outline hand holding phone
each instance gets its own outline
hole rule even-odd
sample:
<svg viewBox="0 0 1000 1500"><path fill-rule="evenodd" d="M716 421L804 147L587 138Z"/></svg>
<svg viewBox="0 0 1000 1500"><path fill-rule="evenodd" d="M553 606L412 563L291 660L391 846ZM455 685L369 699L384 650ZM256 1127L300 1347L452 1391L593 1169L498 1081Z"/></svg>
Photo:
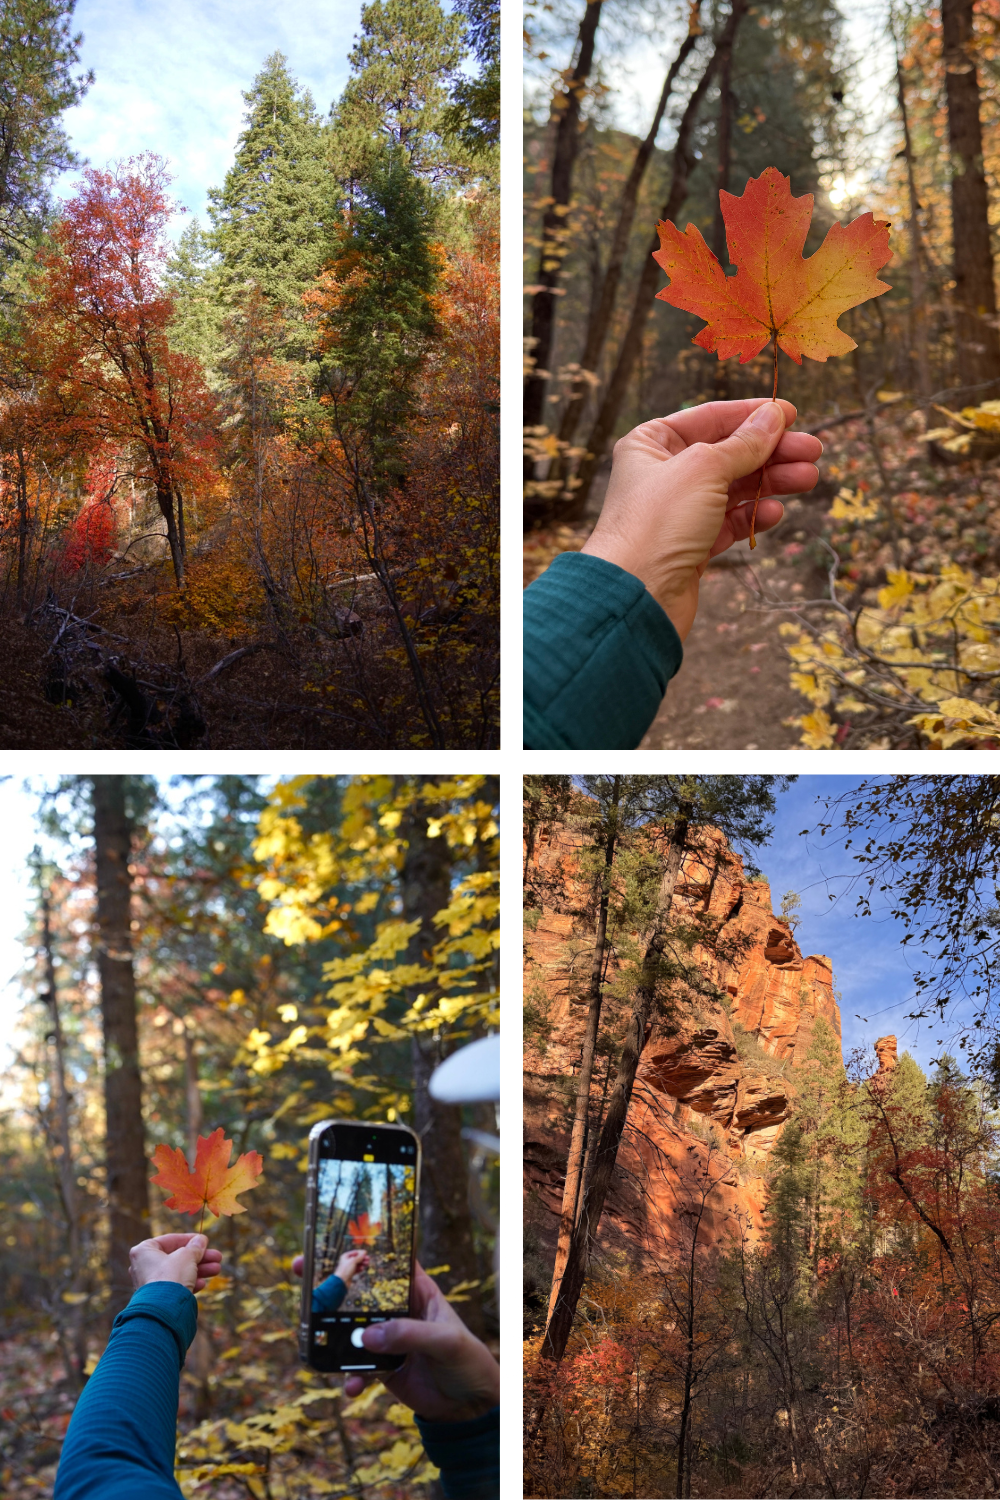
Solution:
<svg viewBox="0 0 1000 1500"><path fill-rule="evenodd" d="M479 1417L499 1404L499 1366L489 1350L470 1332L434 1282L417 1263L413 1280L412 1317L394 1319L369 1326L363 1333L364 1346L374 1352L406 1357L401 1369L379 1377L395 1397L427 1421L455 1422ZM349 1372L343 1389L350 1398L359 1395L370 1376ZM292 1264L294 1274L302 1276L302 1257L295 1257Z"/></svg>
<svg viewBox="0 0 1000 1500"><path fill-rule="evenodd" d="M309 1144L300 1339L300 1356L318 1371L378 1371L399 1368L402 1358L364 1342L365 1330L411 1311L420 1152L418 1137L404 1125L365 1124L355 1121L323 1121L312 1128Z"/></svg>

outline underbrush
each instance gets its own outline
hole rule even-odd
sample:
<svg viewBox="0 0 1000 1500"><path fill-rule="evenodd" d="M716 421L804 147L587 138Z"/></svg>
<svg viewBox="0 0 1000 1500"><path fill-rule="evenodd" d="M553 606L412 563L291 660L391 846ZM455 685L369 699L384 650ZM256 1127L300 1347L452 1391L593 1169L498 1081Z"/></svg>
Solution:
<svg viewBox="0 0 1000 1500"><path fill-rule="evenodd" d="M800 730L802 746L817 749L983 749L1000 747L1000 473L995 443L979 438L962 449L927 438L924 413L894 406L876 419L850 422L829 432L818 428L826 446L820 474L840 487L809 550L816 584L813 598L798 601L781 628L789 658L791 685L807 700L807 710L786 722ZM788 613L789 602L764 592L762 608Z"/></svg>
<svg viewBox="0 0 1000 1500"><path fill-rule="evenodd" d="M490 748L498 744L498 637L492 600L471 601L452 611L427 607L403 618L427 687L422 702L399 623L371 586L338 591L309 608L269 598L246 568L227 558L194 560L185 593L178 593L162 565L132 571L119 581L109 571L67 579L56 573L39 586L22 614L8 606L0 616L0 747L9 748L255 749L260 748L430 748L434 744L425 709L429 700L446 747Z"/></svg>

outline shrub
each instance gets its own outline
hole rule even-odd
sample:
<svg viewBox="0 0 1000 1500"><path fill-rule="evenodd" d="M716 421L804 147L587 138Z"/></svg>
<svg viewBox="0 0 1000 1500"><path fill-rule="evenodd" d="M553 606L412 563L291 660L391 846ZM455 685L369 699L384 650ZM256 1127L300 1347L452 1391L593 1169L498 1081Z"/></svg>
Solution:
<svg viewBox="0 0 1000 1500"><path fill-rule="evenodd" d="M768 1052L755 1033L746 1031L737 1021L733 1026L734 1038L737 1054L744 1067L769 1077L784 1076L787 1064Z"/></svg>

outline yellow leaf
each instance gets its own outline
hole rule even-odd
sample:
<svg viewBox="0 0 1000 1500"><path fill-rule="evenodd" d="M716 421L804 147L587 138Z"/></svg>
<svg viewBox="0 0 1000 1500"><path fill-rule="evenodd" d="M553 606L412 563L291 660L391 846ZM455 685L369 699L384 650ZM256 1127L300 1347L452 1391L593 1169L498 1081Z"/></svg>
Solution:
<svg viewBox="0 0 1000 1500"><path fill-rule="evenodd" d="M71 1292L63 1292L61 1300L65 1303L74 1306L79 1305L89 1300L89 1294L82 1292L73 1293Z"/></svg>
<svg viewBox="0 0 1000 1500"><path fill-rule="evenodd" d="M913 576L905 571L899 571L887 570L888 586L880 590L877 597L879 605L882 609L888 609L906 599L913 592L914 582Z"/></svg>

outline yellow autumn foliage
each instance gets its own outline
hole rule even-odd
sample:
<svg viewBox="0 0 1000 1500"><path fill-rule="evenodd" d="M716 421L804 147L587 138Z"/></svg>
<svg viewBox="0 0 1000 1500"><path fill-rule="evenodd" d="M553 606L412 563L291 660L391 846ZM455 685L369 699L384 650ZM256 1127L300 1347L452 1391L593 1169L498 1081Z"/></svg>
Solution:
<svg viewBox="0 0 1000 1500"><path fill-rule="evenodd" d="M865 606L852 617L845 609L818 625L805 621L780 627L792 665L790 683L811 704L810 712L788 721L801 730L801 744L808 748L835 748L839 726L866 716L863 724L874 732L891 720L918 729L924 748L949 748L962 742L1000 738L996 697L1000 690L1000 578L980 578L950 562L937 575L891 570L874 606Z"/></svg>

